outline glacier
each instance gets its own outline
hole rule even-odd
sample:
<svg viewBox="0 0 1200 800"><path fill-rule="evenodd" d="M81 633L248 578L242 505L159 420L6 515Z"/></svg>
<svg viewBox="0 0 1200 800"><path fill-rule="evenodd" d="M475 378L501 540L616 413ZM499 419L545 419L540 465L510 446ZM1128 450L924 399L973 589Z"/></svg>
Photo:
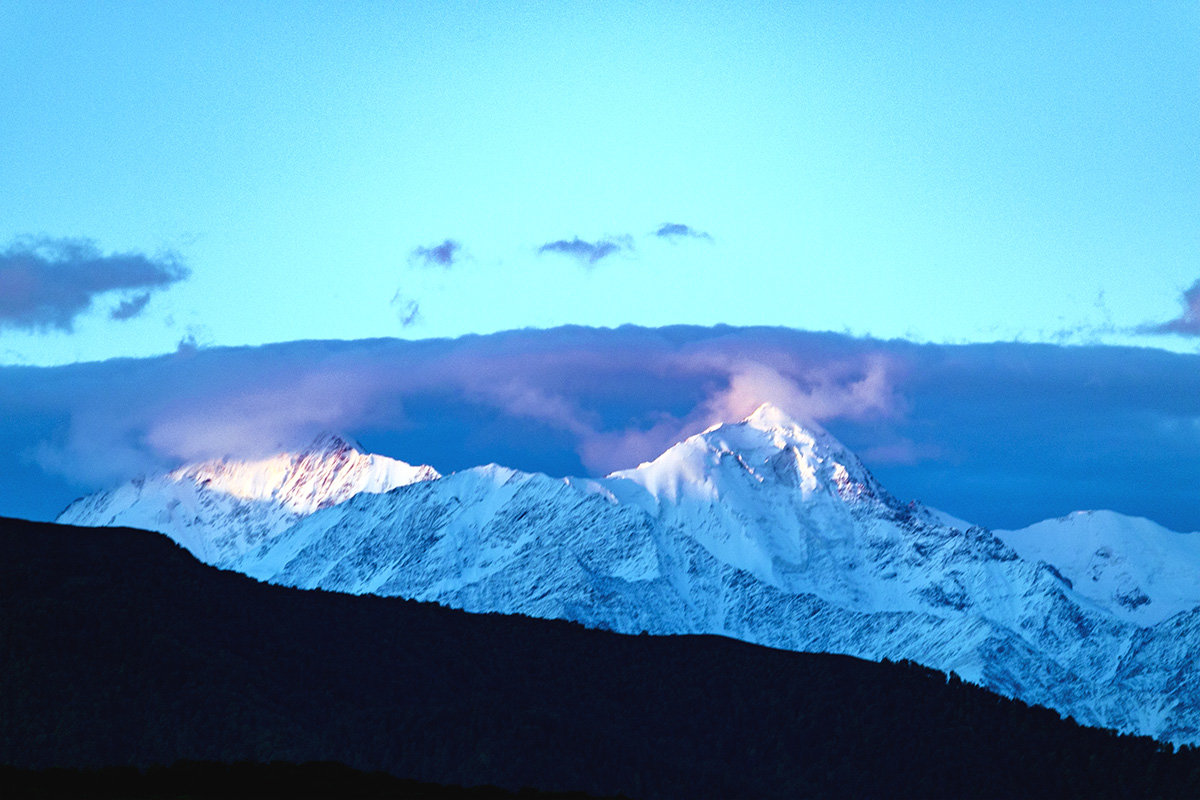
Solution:
<svg viewBox="0 0 1200 800"><path fill-rule="evenodd" d="M1191 553L1196 538L1163 529L1149 533L1156 544L1143 554L1137 538L1149 528L1107 513L1090 527L1058 524L997 533L889 494L857 457L825 430L800 424L766 403L743 421L714 426L675 445L653 461L600 478L555 478L491 464L440 476L435 470L366 454L337 437L325 437L307 451L258 462L216 461L137 481L75 502L57 521L80 525L126 525L164 532L206 562L281 585L433 601L461 609L567 619L624 633L716 633L776 648L918 662L1091 725L1149 735L1178 744L1200 742L1200 595L1186 578L1193 562L1171 553ZM1111 554L1099 568L1078 554L1082 546Z"/></svg>

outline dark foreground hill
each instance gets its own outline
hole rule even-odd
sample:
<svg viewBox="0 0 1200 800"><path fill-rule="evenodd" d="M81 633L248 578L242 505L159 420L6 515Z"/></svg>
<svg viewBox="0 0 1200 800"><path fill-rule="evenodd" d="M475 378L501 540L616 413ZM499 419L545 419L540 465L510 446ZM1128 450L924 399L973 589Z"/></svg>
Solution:
<svg viewBox="0 0 1200 800"><path fill-rule="evenodd" d="M381 772L361 772L337 763L320 762L300 764L239 762L231 764L181 761L170 766L141 768L131 766L78 769L51 768L31 771L0 765L0 795L9 800L169 800L354 800L594 800L594 796L581 793L552 793L526 789L515 792L492 787L460 787L404 780Z"/></svg>
<svg viewBox="0 0 1200 800"><path fill-rule="evenodd" d="M163 765L180 760L282 762L336 761L359 770L381 770L406 779L469 786L483 784L647 798L858 797L1200 797L1200 753L1088 728L910 664L876 664L840 656L776 651L718 637L631 637L584 629L571 623L461 612L403 600L285 589L203 566L161 535L121 529L101 531L0 519L0 763L23 768Z"/></svg>

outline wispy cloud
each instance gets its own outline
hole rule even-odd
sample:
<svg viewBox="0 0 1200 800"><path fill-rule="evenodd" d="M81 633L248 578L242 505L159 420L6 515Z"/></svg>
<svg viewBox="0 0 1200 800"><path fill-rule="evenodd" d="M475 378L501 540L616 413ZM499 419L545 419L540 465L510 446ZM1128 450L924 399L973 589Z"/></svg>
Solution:
<svg viewBox="0 0 1200 800"><path fill-rule="evenodd" d="M591 267L604 258L619 252L632 249L632 244L627 237L617 237L605 238L592 242L576 237L570 240L556 240L542 245L537 249L538 254L553 253L561 254L574 258L582 264Z"/></svg>
<svg viewBox="0 0 1200 800"><path fill-rule="evenodd" d="M1182 298L1183 310L1179 316L1163 323L1146 325L1139 329L1142 333L1165 334L1174 334L1186 336L1200 336L1200 280L1197 280L1192 286L1183 292Z"/></svg>
<svg viewBox="0 0 1200 800"><path fill-rule="evenodd" d="M115 292L139 292L134 298L127 297L109 314L113 320L127 320L141 313L149 301L150 293L185 279L190 273L175 254L169 253L153 257L137 252L103 254L92 240L84 239L21 238L0 253L0 326L32 330L58 329L71 332L77 318L88 310L99 296Z"/></svg>
<svg viewBox="0 0 1200 800"><path fill-rule="evenodd" d="M679 223L663 223L654 234L657 237L671 241L675 241L686 238L705 240L711 242L713 239L709 233L695 229L688 225Z"/></svg>
<svg viewBox="0 0 1200 800"><path fill-rule="evenodd" d="M408 327L416 323L420 316L420 307L418 301L407 301L401 307L398 312L398 317L401 323L402 327Z"/></svg>
<svg viewBox="0 0 1200 800"><path fill-rule="evenodd" d="M456 264L461 258L462 245L457 240L447 239L441 243L431 246L418 246L411 251L409 260L411 264L429 267L439 267L448 269Z"/></svg>
<svg viewBox="0 0 1200 800"><path fill-rule="evenodd" d="M390 303L392 307L396 309L398 318L402 327L407 328L419 321L420 317L420 306L419 302L403 295L401 291L397 291Z"/></svg>

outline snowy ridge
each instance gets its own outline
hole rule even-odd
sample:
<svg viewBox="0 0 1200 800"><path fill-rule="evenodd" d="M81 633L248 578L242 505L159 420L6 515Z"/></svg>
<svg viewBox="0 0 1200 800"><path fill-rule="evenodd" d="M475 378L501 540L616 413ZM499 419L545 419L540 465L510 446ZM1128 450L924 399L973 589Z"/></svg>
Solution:
<svg viewBox="0 0 1200 800"><path fill-rule="evenodd" d="M214 460L184 467L163 475L139 478L114 490L76 500L57 519L61 523L90 526L127 526L164 532L206 563L222 563L283 532L301 518L344 501L357 494L385 492L400 486L441 477L432 467L414 465L369 453L340 437L325 433L304 450L254 461Z"/></svg>
<svg viewBox="0 0 1200 800"><path fill-rule="evenodd" d="M626 633L718 633L774 647L913 661L956 673L1000 693L1057 709L1083 722L1185 742L1200 742L1200 612L1163 568L1132 572L1163 609L1173 601L1181 611L1155 624L1116 613L1070 576L1073 566L1028 556L1022 531L999 535L890 495L852 453L826 432L801 427L777 409L766 405L740 423L715 426L674 446L651 462L598 479L559 479L488 465L433 479L416 479L379 493L359 491L336 503L322 501L281 530L251 542L237 515L214 517L187 530L187 535L237 545L223 547L215 563L282 585L432 600L463 609L569 619ZM162 509L162 494L149 494L129 507L151 522ZM1137 561L1137 549L1107 537L1129 563ZM144 525L179 538L170 526Z"/></svg>
<svg viewBox="0 0 1200 800"><path fill-rule="evenodd" d="M1126 516L1110 511L1077 511L1065 517L1044 521L1016 531L996 531L997 535L1026 559L1051 564L1072 583L1075 590L1118 618L1141 625L1153 625L1200 605L1200 533L1176 533L1144 518Z"/></svg>

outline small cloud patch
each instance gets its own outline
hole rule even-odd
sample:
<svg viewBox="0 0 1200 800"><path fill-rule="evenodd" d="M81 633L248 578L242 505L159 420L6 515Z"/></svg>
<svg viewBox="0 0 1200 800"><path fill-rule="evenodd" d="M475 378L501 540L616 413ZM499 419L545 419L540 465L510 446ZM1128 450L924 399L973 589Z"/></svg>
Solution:
<svg viewBox="0 0 1200 800"><path fill-rule="evenodd" d="M461 243L451 239L446 239L441 243L430 247L419 246L410 253L410 264L428 267L438 267L449 269L461 260Z"/></svg>
<svg viewBox="0 0 1200 800"><path fill-rule="evenodd" d="M147 292L122 301L119 306L111 311L109 315L111 319L120 321L129 319L138 315L144 310L150 299L150 294Z"/></svg>
<svg viewBox="0 0 1200 800"><path fill-rule="evenodd" d="M187 325L186 334L178 341L176 352L185 355L193 354L202 349L212 346L213 338L208 326L201 324Z"/></svg>
<svg viewBox="0 0 1200 800"><path fill-rule="evenodd" d="M700 231L685 224L677 223L663 223L654 234L656 237L672 241L677 241L680 239L698 239L713 242L712 236L706 232Z"/></svg>
<svg viewBox="0 0 1200 800"><path fill-rule="evenodd" d="M420 320L421 316L420 311L420 306L418 301L407 298L398 290L391 300L391 305L396 309L398 318L402 327L406 328L411 326Z"/></svg>
<svg viewBox="0 0 1200 800"><path fill-rule="evenodd" d="M617 238L606 238L591 242L576 237L570 240L564 239L546 243L538 248L538 254L555 253L568 256L574 258L585 266L593 266L601 260L623 250L631 250L632 246L627 237Z"/></svg>

